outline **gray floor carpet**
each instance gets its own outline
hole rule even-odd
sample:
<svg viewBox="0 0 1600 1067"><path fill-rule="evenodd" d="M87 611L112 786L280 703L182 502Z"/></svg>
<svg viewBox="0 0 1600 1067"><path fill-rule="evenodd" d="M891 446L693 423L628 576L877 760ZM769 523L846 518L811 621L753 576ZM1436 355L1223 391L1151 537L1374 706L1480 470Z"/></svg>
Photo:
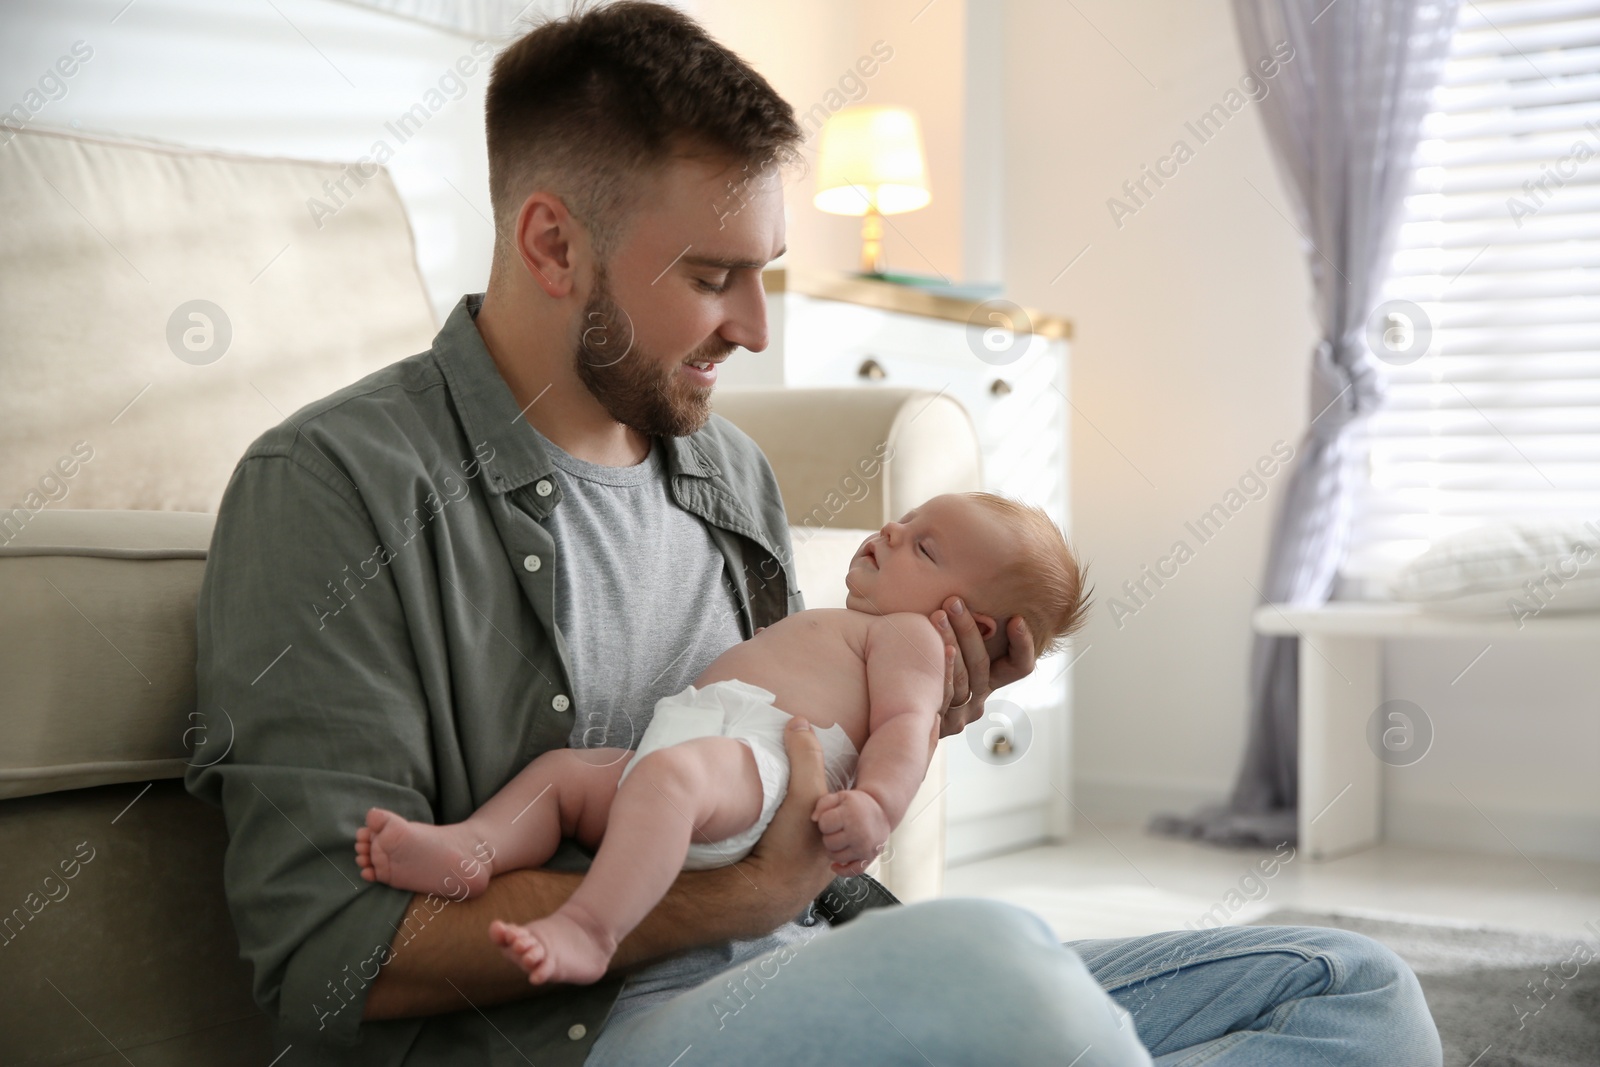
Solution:
<svg viewBox="0 0 1600 1067"><path fill-rule="evenodd" d="M1600 944L1586 940L1587 964L1578 938L1494 929L1472 929L1280 909L1258 920L1260 925L1309 925L1341 928L1364 934L1384 943L1412 966L1423 988L1442 1038L1445 1067L1600 1067ZM1539 988L1540 998L1536 998L1529 985Z"/></svg>

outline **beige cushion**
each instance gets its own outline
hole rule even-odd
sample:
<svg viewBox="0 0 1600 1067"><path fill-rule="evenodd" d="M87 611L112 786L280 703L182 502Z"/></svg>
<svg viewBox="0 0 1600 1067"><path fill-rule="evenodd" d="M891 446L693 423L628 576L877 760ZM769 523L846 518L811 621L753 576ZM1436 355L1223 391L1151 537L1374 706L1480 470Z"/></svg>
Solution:
<svg viewBox="0 0 1600 1067"><path fill-rule="evenodd" d="M0 727L7 741L0 749L0 798L183 775L187 749L184 731L193 724L196 603L214 516L170 511L41 511L0 553L0 636Z"/></svg>
<svg viewBox="0 0 1600 1067"><path fill-rule="evenodd" d="M20 131L0 153L0 488L1 543L44 506L214 512L234 463L253 439L300 407L427 345L435 332L433 313L417 271L408 221L388 173L377 173L318 229L305 202L342 173L342 165L263 159L104 139L33 128ZM232 336L220 359L199 365L180 359L168 342L169 320L181 305L200 298L221 307ZM91 457L66 478L57 466L78 443ZM180 316L192 344L204 346L203 324ZM178 347L192 360L209 356L183 346Z"/></svg>

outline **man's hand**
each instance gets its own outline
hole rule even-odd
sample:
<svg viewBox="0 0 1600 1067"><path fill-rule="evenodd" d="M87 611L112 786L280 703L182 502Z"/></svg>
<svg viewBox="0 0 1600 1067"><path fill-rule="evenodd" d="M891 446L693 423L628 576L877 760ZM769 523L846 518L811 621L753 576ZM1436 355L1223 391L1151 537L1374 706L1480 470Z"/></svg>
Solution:
<svg viewBox="0 0 1600 1067"><path fill-rule="evenodd" d="M788 725L783 739L791 770L786 796L751 853L735 865L772 903L770 931L797 915L833 881L831 862L820 833L810 816L827 789L821 744L808 721L796 715Z"/></svg>
<svg viewBox="0 0 1600 1067"><path fill-rule="evenodd" d="M984 715L986 701L993 691L1029 675L1035 666L1036 650L1032 636L1021 616L1013 616L1006 625L1008 646L1005 656L991 662L981 633L963 602L953 596L930 617L946 644L946 665L945 706L940 727L940 737L956 734Z"/></svg>
<svg viewBox="0 0 1600 1067"><path fill-rule="evenodd" d="M823 835L823 841L832 861L831 870L835 875L854 876L861 875L884 849L891 829L888 818L876 798L864 790L850 789L824 795L817 803L812 815Z"/></svg>

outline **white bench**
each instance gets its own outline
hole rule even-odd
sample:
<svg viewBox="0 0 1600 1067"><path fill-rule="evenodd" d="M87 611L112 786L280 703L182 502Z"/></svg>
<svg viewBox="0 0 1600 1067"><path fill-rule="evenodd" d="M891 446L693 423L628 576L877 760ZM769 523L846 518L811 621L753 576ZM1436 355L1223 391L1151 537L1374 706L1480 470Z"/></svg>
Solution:
<svg viewBox="0 0 1600 1067"><path fill-rule="evenodd" d="M1298 830L1301 851L1312 860L1328 859L1374 845L1381 837L1382 762L1367 742L1368 720L1383 702L1381 656L1383 639L1414 637L1456 637L1489 641L1600 640L1600 614L1566 615L1544 614L1524 620L1521 628L1509 613L1473 615L1425 611L1413 604L1335 602L1312 608L1270 604L1257 608L1251 620L1257 633L1299 637L1299 785Z"/></svg>

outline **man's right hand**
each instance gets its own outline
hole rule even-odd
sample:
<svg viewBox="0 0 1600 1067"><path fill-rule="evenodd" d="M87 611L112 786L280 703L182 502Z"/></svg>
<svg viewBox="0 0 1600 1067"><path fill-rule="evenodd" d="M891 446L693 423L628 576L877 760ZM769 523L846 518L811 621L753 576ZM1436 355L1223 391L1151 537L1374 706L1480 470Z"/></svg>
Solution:
<svg viewBox="0 0 1600 1067"><path fill-rule="evenodd" d="M830 857L811 815L819 799L828 792L821 744L809 722L796 715L788 725L783 739L791 770L787 792L771 823L748 856L737 865L771 905L769 931L794 918L834 880Z"/></svg>

